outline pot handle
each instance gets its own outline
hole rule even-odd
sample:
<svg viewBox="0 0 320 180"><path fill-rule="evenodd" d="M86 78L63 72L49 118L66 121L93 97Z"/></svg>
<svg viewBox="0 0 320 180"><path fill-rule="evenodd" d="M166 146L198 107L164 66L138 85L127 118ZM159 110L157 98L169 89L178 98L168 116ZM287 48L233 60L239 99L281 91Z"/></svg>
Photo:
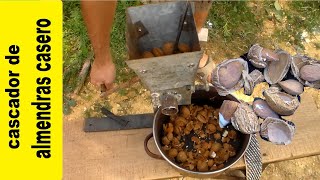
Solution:
<svg viewBox="0 0 320 180"><path fill-rule="evenodd" d="M149 140L153 137L153 133L151 133L148 135L147 136L144 141L144 148L146 153L151 157L156 159L160 159L163 160L163 157L161 155L155 154L149 150L148 145Z"/></svg>

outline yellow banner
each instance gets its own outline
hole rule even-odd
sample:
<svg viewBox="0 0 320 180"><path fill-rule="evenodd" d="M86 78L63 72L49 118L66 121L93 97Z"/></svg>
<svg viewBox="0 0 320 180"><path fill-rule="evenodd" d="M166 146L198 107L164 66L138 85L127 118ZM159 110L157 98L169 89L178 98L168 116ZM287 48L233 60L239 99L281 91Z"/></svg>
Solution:
<svg viewBox="0 0 320 180"><path fill-rule="evenodd" d="M6 2L0 1L0 159L1 165L0 172L0 179L7 180L12 179L27 180L37 180L62 179L62 77L62 1L48 1L44 2L36 1L10 1Z"/></svg>

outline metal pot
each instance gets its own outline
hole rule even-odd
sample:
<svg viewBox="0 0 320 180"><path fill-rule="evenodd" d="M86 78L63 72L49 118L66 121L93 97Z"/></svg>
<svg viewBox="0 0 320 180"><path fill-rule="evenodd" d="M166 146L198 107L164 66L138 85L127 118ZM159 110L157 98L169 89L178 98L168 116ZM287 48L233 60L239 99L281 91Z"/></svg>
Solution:
<svg viewBox="0 0 320 180"><path fill-rule="evenodd" d="M145 149L148 155L154 158L167 160L166 161L170 164L183 175L197 177L212 177L218 175L229 168L233 165L243 156L249 145L250 140L252 135L244 134L240 134L240 140L242 145L240 147L237 151L236 155L228 160L225 164L224 168L217 170L205 172L201 172L188 170L181 167L175 162L170 159L161 148L161 137L163 132L162 128L163 124L169 122L169 116L163 115L161 112L161 108L159 108L154 117L153 132L146 137L145 142ZM202 105L206 104L215 107L220 107L223 101L227 99L239 102L240 101L231 95L223 96L219 96L217 92L213 87L208 91L200 90L193 93L192 98L192 104ZM151 137L154 137L155 143L161 155L154 154L148 149L147 144Z"/></svg>

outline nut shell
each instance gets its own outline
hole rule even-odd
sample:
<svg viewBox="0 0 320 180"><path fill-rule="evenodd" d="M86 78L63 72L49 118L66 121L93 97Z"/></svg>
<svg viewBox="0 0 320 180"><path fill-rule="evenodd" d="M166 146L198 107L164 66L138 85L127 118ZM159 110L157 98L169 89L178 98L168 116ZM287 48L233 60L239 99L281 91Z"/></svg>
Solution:
<svg viewBox="0 0 320 180"><path fill-rule="evenodd" d="M188 107L187 106L183 106L181 109L181 116L185 118L186 119L188 119L190 116L190 111Z"/></svg>
<svg viewBox="0 0 320 180"><path fill-rule="evenodd" d="M177 157L177 161L181 162L185 162L187 160L187 156L186 152L182 151L180 151L177 155L176 159Z"/></svg>
<svg viewBox="0 0 320 180"><path fill-rule="evenodd" d="M291 75L292 73L297 80L304 85L315 88L319 89L320 87L320 80L312 82L306 81L303 79L301 77L300 71L303 66L307 65L320 64L318 60L310 58L310 57L303 55L298 54L293 57L291 65ZM319 72L318 73L319 75Z"/></svg>
<svg viewBox="0 0 320 180"><path fill-rule="evenodd" d="M164 43L162 47L163 52L165 55L169 55L173 54L174 48L174 43L170 42L166 42L168 43Z"/></svg>
<svg viewBox="0 0 320 180"><path fill-rule="evenodd" d="M266 81L270 84L275 84L281 81L286 75L290 67L291 61L292 61L292 57L287 52L283 51L277 51L277 53L279 57L279 61L270 61L267 65L267 66L264 70L264 76Z"/></svg>
<svg viewBox="0 0 320 180"><path fill-rule="evenodd" d="M150 58L155 56L150 52L148 51L145 51L144 53L143 51L142 57L145 58Z"/></svg>
<svg viewBox="0 0 320 180"><path fill-rule="evenodd" d="M290 144L293 138L295 131L295 126L293 122L284 120L282 119L269 117L265 119L261 125L260 136L264 139L276 144L281 145L285 145Z"/></svg>
<svg viewBox="0 0 320 180"><path fill-rule="evenodd" d="M199 160L197 163L197 169L202 172L207 171L208 171L208 166L207 162Z"/></svg>
<svg viewBox="0 0 320 180"><path fill-rule="evenodd" d="M255 85L254 81L250 75L245 71L243 71L242 76L243 76L244 84L244 94L248 95L250 96L253 92Z"/></svg>
<svg viewBox="0 0 320 180"><path fill-rule="evenodd" d="M265 97L267 103L270 107L273 110L280 115L286 115L284 116L292 115L298 107L300 104L300 103L297 97L294 97L286 93L278 91L277 90L273 88L269 88L263 92L263 94Z"/></svg>
<svg viewBox="0 0 320 180"><path fill-rule="evenodd" d="M190 45L188 45L184 43L179 43L178 46L179 51L183 53L188 52L192 51L191 50L189 46Z"/></svg>
<svg viewBox="0 0 320 180"><path fill-rule="evenodd" d="M263 48L261 52L261 57L264 59L266 59L266 61L278 61L279 59L279 58L278 54L271 50L266 48Z"/></svg>
<svg viewBox="0 0 320 180"><path fill-rule="evenodd" d="M263 48L258 44L253 45L251 48L250 48L247 56L252 65L257 68L265 68L267 66L267 62L262 59L261 54Z"/></svg>
<svg viewBox="0 0 320 180"><path fill-rule="evenodd" d="M248 56L247 56L252 65L257 68L265 68L267 65L267 61L278 61L279 59L279 58L278 54L271 50L266 48L261 47L259 44L255 44L249 49Z"/></svg>
<svg viewBox="0 0 320 180"><path fill-rule="evenodd" d="M256 69L254 70L250 73L249 72L249 76L253 79L255 85L256 85L264 81L265 79L262 73L261 71L260 73L260 71Z"/></svg>
<svg viewBox="0 0 320 180"><path fill-rule="evenodd" d="M248 72L248 65L246 61L241 58L237 58L239 59L232 59L226 60L221 63L213 70L212 75L212 82L216 89L219 95L224 96L229 94L242 88L244 83L244 81L241 74L243 70L247 72ZM232 63L230 69L225 67L230 63ZM225 70L220 71L221 68ZM240 68L238 69L234 68L236 67ZM242 66L239 66L239 62L240 64ZM235 86L233 84L236 82ZM235 72L237 73L232 73ZM230 86L233 85L232 87Z"/></svg>
<svg viewBox="0 0 320 180"><path fill-rule="evenodd" d="M266 119L268 117L279 118L279 115L274 112L269 106L266 101L260 98L256 98L253 102L253 109L256 114L263 119Z"/></svg>
<svg viewBox="0 0 320 180"><path fill-rule="evenodd" d="M222 147L222 145L220 143L216 142L212 144L211 150L215 152L218 152Z"/></svg>
<svg viewBox="0 0 320 180"><path fill-rule="evenodd" d="M174 148L170 149L168 152L168 156L172 158L175 158L178 154L178 150Z"/></svg>
<svg viewBox="0 0 320 180"><path fill-rule="evenodd" d="M240 103L232 118L231 117L231 122L235 129L245 134L250 134L258 132L260 130L259 121L258 117L257 116L250 105L246 103Z"/></svg>
<svg viewBox="0 0 320 180"><path fill-rule="evenodd" d="M163 56L164 55L163 51L159 48L154 48L153 47L152 52L155 57Z"/></svg>
<svg viewBox="0 0 320 180"><path fill-rule="evenodd" d="M237 84L241 77L243 67L242 67L241 63L237 61L234 61L229 63L224 66L221 67L218 72L219 77L221 85L227 88L231 88L235 86Z"/></svg>
<svg viewBox="0 0 320 180"><path fill-rule="evenodd" d="M278 83L283 90L288 93L292 95L299 95L303 93L304 89L303 85L299 82L296 80L290 79L288 80L282 81Z"/></svg>
<svg viewBox="0 0 320 180"><path fill-rule="evenodd" d="M168 136L164 136L162 139L162 144L167 145L171 144L170 143L170 140L166 137Z"/></svg>
<svg viewBox="0 0 320 180"><path fill-rule="evenodd" d="M224 100L219 110L219 124L221 128L225 127L226 125L230 123L231 119L231 118L236 110L239 104L238 102L228 100Z"/></svg>
<svg viewBox="0 0 320 180"><path fill-rule="evenodd" d="M310 65L304 65L300 70L300 76L303 80L307 81L312 82L320 80L320 64L312 64Z"/></svg>

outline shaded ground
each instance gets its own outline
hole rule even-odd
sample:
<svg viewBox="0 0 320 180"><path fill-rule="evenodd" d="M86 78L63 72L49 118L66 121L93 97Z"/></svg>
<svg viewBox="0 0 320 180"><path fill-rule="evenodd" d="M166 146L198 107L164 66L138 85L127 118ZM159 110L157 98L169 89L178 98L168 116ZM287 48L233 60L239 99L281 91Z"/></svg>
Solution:
<svg viewBox="0 0 320 180"><path fill-rule="evenodd" d="M213 23L213 27L210 30L210 41L206 44L202 44L202 48L218 63L226 59L238 57L247 51L249 46L254 43L258 43L266 47L274 49L279 48L286 50L293 55L297 53L303 53L315 58L320 59L320 2L291 2L281 1L277 4L269 2L215 2L215 9L210 16L209 21ZM119 115L128 114L135 114L152 112L150 93L138 82L128 88L122 89L112 94L105 98L100 98L100 92L90 85L85 86L82 92L78 95L70 93L65 93L65 104L66 114L63 120L72 121L94 116L102 116L99 112L100 107L106 107L114 113ZM294 160L270 164L263 173L262 179L319 179L320 175L318 171L320 167L320 156L315 156ZM133 77L130 71L124 68L123 59L125 56L122 51L114 51L116 59L122 61L117 65L119 77L117 81L122 82L129 78ZM80 46L67 46L67 51L76 52L89 48L87 38L80 40L69 34L65 34L70 36L65 40L74 42ZM247 102L252 102L253 97L260 97L263 89L267 87L265 84L260 84L255 90L252 96L245 96L242 89L234 94ZM320 92L317 90L306 88L304 93L311 93L317 106L320 110ZM73 14L69 15L69 19L73 24L77 24L83 28L79 21L80 13L72 10ZM78 58L84 58L90 54L90 47L87 54L80 54L75 53L78 57L74 57L69 54L64 58L69 58L74 61ZM119 19L124 18L122 14L124 8L132 4L121 3L118 8ZM116 32L124 26L116 25L113 32ZM116 39L122 33L113 35ZM72 66L65 64L65 70ZM72 93L72 87L67 91ZM78 34L85 33L81 30ZM66 79L65 83L70 82ZM124 38L120 41L124 42ZM124 23L119 21L119 24ZM125 45L120 43L121 46Z"/></svg>

